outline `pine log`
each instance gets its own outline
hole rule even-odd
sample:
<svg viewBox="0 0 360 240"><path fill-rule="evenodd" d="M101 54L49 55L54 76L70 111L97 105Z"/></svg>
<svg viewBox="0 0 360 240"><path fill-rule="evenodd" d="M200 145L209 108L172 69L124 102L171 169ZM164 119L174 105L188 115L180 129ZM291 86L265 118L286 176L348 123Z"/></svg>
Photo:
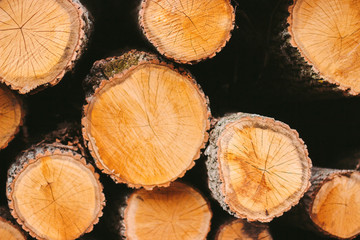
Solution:
<svg viewBox="0 0 360 240"><path fill-rule="evenodd" d="M73 131L69 126L54 132L45 137L43 141L29 148L18 156L15 163L11 166L8 172L7 188L6 191L9 205L12 214L19 224L34 237L39 239L66 240L76 239L83 234L92 230L93 225L97 223L99 218L102 214L102 209L105 204L104 194L102 192L103 187L99 181L99 176L91 165L86 163L80 142L79 135L70 135L77 131ZM80 134L80 130L76 134Z"/></svg>
<svg viewBox="0 0 360 240"><path fill-rule="evenodd" d="M226 211L237 217L246 218L250 221L270 222L274 217L279 216L296 204L309 187L310 172L311 164L305 144L299 137L298 133L287 125L271 118L243 113L238 113L224 117L218 121L210 135L210 143L205 152L208 157L207 163L209 182L209 187L214 197Z"/></svg>
<svg viewBox="0 0 360 240"><path fill-rule="evenodd" d="M0 150L6 147L10 141L14 138L15 134L19 131L19 127L22 125L25 112L22 106L22 102L19 97L10 91L6 86L0 85Z"/></svg>
<svg viewBox="0 0 360 240"><path fill-rule="evenodd" d="M190 186L183 183L173 182L169 188L156 188L151 191L140 189L132 193L128 198L126 204L119 210L124 219L120 222L123 228L124 238L131 240L145 240L152 239L165 240L169 239L196 240L205 239L210 229L210 222L212 214L208 201L195 189Z"/></svg>
<svg viewBox="0 0 360 240"><path fill-rule="evenodd" d="M57 84L62 78L66 72L72 69L82 53L87 43L92 25L87 11L78 0L19 0L17 1L0 1L0 30L1 34L0 43L1 54L0 59L0 81L5 83L13 89L18 91L23 94L41 86L44 87Z"/></svg>
<svg viewBox="0 0 360 240"><path fill-rule="evenodd" d="M311 224L316 227L317 230L324 234L340 239L351 239L356 237L360 232L360 205L359 207L360 198L359 194L360 190L360 172L353 170L341 170L321 168L313 168L312 171L311 183L312 185L302 200L301 206L307 217L302 219L304 221L311 221ZM308 227L312 230L315 228Z"/></svg>
<svg viewBox="0 0 360 240"><path fill-rule="evenodd" d="M9 211L8 209L4 207L0 207L0 240L26 240L25 234L23 233L19 227L14 224Z"/></svg>
<svg viewBox="0 0 360 240"><path fill-rule="evenodd" d="M238 239L245 240L271 240L273 239L270 233L268 225L257 223L250 223L245 220L239 219L235 219L225 223L221 225L216 235L215 240L234 240Z"/></svg>
<svg viewBox="0 0 360 240"><path fill-rule="evenodd" d="M182 63L195 63L214 56L222 49L230 38L230 33L234 26L235 17L234 10L229 0L178 0L174 1L160 0L143 0L141 4L141 9L139 15L139 22L144 34L147 38L157 49L160 53L173 60Z"/></svg>
<svg viewBox="0 0 360 240"><path fill-rule="evenodd" d="M311 75L318 76L325 81L339 85L339 88L344 90L349 89L349 94L356 94L360 93L360 82L359 78L360 72L360 49L359 45L360 31L359 25L360 15L356 12L360 6L360 2L351 0L294 0L293 4L289 7L288 31L291 36L290 44L296 48L309 66L311 66Z"/></svg>
<svg viewBox="0 0 360 240"><path fill-rule="evenodd" d="M90 75L86 78L87 104L84 108L84 115L82 121L84 138L97 165L104 173L109 174L116 182L126 183L131 187L144 187L151 190L154 186L167 186L176 179L184 175L187 170L193 167L194 161L199 158L200 152L208 138L210 110L208 108L208 100L191 75L183 70L177 70L172 66L158 60L156 56L142 52L131 51L119 57L114 57L98 61L94 65Z"/></svg>

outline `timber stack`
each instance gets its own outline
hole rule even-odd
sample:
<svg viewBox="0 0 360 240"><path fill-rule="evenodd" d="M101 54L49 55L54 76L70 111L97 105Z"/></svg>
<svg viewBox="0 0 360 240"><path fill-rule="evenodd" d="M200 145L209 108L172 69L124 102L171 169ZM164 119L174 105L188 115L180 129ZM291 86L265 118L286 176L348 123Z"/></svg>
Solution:
<svg viewBox="0 0 360 240"><path fill-rule="evenodd" d="M138 13L135 24L152 49L139 50L119 45L111 57L95 54L81 65L79 61L89 47L100 49L99 39L109 39L95 31L95 45L88 44L94 24L101 29L103 22L96 20L79 0L0 0L0 83L0 143L0 159L6 150L17 157L7 159L0 167L7 170L6 182L1 179L4 190L0 199L0 205L8 204L0 209L0 240L24 240L32 237L40 240L111 239L147 240L151 239L178 240L274 239L278 236L269 222L293 213L300 225L321 235L342 239L352 239L360 234L360 186L359 157L355 156L342 160L345 170L315 167L310 159L307 146L299 134L306 140L308 136L279 120L256 113L245 113L238 109L229 114L227 105L213 117L206 87L207 79L193 75L192 70L201 69L227 45L236 26L234 1L225 0L139 0ZM291 54L290 58L304 75L299 75L299 81L310 86L312 81L324 80L353 95L360 93L360 22L359 1L343 0L293 0L287 9L286 31ZM55 105L56 122L47 121L47 97L56 93L67 97L65 90L78 95L82 102L70 103L72 123L63 123L61 110ZM83 68L80 73L67 75L83 83L81 89L71 90L76 85L64 79L60 85L39 93L44 88L58 84L65 74L79 66ZM34 119L45 119L46 124L59 125L57 129L42 128L49 134L37 133L31 130L36 124ZM34 96L45 105L36 108L26 106L34 103ZM12 140L20 130L17 139L26 139L23 144ZM111 35L123 31L111 27ZM180 65L188 64L190 71ZM89 0L90 9L95 0ZM114 238L109 237L110 232L114 232ZM219 67L219 79L223 76Z"/></svg>

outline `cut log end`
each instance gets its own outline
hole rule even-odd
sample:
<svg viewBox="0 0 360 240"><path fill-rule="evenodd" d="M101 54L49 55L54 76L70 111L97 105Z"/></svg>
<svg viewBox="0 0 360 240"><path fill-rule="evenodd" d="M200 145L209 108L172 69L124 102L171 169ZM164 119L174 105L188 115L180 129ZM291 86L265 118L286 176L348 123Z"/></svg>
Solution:
<svg viewBox="0 0 360 240"><path fill-rule="evenodd" d="M8 144L13 138L18 131L20 126L21 126L24 114L24 111L22 107L22 104L19 98L17 97L9 90L4 86L1 85L0 88L0 149L5 148Z"/></svg>
<svg viewBox="0 0 360 240"><path fill-rule="evenodd" d="M132 67L124 73L116 74L108 80L104 80L93 96L87 99L89 103L85 108L83 122L83 130L84 138L88 140L88 144L99 168L103 169L105 173L109 174L118 182L124 182L133 187L141 187L152 188L156 186L167 186L172 181L181 176L194 165L194 160L199 157L200 150L208 139L209 117L207 99L194 81L189 75L180 73L174 70L171 66L149 61L145 61Z"/></svg>
<svg viewBox="0 0 360 240"><path fill-rule="evenodd" d="M256 223L250 223L244 220L240 219L236 219L236 220L231 221L222 225L216 235L215 240L232 240L236 239L249 240L271 240L273 239L269 231L269 227L267 225Z"/></svg>
<svg viewBox="0 0 360 240"><path fill-rule="evenodd" d="M233 213L240 217L244 217L251 221L256 221L266 222L271 221L274 217L279 216L296 204L303 195L309 186L310 170L311 164L306 147L303 142L298 136L297 132L290 129L288 125L272 119L244 114L238 114L233 121L225 123L223 129L216 140L217 144L217 150L211 154L217 154L219 168L209 171L219 171L222 187L220 191L222 191L223 200L228 206Z"/></svg>
<svg viewBox="0 0 360 240"><path fill-rule="evenodd" d="M139 17L141 26L145 35L153 45L157 48L159 52L170 58L182 63L188 63L197 62L207 58L212 57L223 48L230 37L230 33L234 26L234 10L229 0L196 0L198 1L186 0L169 1L163 0L155 1L147 0L143 0Z"/></svg>
<svg viewBox="0 0 360 240"><path fill-rule="evenodd" d="M78 0L39 0L35 1L27 0L22 0L18 1L0 1L0 29L2 36L0 39L0 49L2 49L0 60L0 80L21 93L26 93L42 85L53 85L59 82L67 70L72 68L76 59L81 55L82 49L87 42L87 35L90 29L90 21L86 9L82 6Z"/></svg>
<svg viewBox="0 0 360 240"><path fill-rule="evenodd" d="M209 205L198 191L187 185L175 182L168 188L158 188L151 191L147 191L143 189L139 190L132 194L128 200L124 218L126 238L131 240L152 239L156 236L156 239L162 240L169 239L196 240L205 239L210 229L210 222L212 215Z"/></svg>
<svg viewBox="0 0 360 240"><path fill-rule="evenodd" d="M1 217L0 218L0 239L3 240L26 240L25 236L24 236L20 230L11 223L5 219Z"/></svg>
<svg viewBox="0 0 360 240"><path fill-rule="evenodd" d="M102 210L104 203L104 196L102 192L102 186L99 181L98 176L91 165L87 165L84 159L80 155L64 151L56 150L53 152L48 152L35 154L34 158L30 158L32 154L28 156L24 155L25 161L16 163L9 171L9 179L7 191L10 206L13 215L17 220L31 235L40 239L68 240L77 238L86 232L91 231L94 224L98 222L98 218L102 215ZM22 164L17 167L16 164Z"/></svg>
<svg viewBox="0 0 360 240"><path fill-rule="evenodd" d="M310 210L310 216L313 222L321 229L329 234L338 238L345 239L353 238L360 233L360 204L359 206L360 198L359 194L360 188L360 172L354 170L353 172L339 173L333 175L325 180L316 194Z"/></svg>
<svg viewBox="0 0 360 240"><path fill-rule="evenodd" d="M350 88L350 93L355 94L360 93L360 81L358 76L360 75L360 49L358 40L360 37L360 29L359 25L360 17L357 10L360 6L360 2L349 0L342 1L336 0L296 0L293 5L289 7L290 16L288 19L289 27L289 31L292 37L292 45L298 49L302 55L315 70L322 77L329 82L339 84L341 88L345 89Z"/></svg>

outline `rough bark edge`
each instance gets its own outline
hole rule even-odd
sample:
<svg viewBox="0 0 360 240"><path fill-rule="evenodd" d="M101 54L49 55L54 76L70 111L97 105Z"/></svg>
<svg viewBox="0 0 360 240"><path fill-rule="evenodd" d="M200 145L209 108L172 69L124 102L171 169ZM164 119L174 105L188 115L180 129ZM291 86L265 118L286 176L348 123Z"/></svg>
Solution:
<svg viewBox="0 0 360 240"><path fill-rule="evenodd" d="M347 92L341 89L335 84L323 80L317 73L313 71L311 67L300 54L297 48L292 46L290 42L291 37L288 30L289 25L287 21L289 17L289 7L293 2L293 0L285 0L283 1L279 0L279 6L274 17L274 25L271 31L272 37L270 37L270 51L274 62L277 62L277 64L281 70L281 84L289 84L288 88L289 92L299 95L303 98L309 98L309 95L315 95L319 98L337 98L347 96L353 96Z"/></svg>
<svg viewBox="0 0 360 240"><path fill-rule="evenodd" d="M181 68L177 69L171 64L167 63L155 55L144 52L140 52L136 50L132 50L118 57L112 57L102 60L96 61L94 64L90 74L85 78L86 103L83 108L82 127L82 132L85 145L94 159L97 167L104 173L109 175L116 183L124 183L133 188L139 188L143 187L148 190L151 190L155 187L167 187L175 180L184 176L186 172L192 168L195 164L195 160L200 158L202 150L208 142L209 136L211 113L209 99L204 93L200 85L196 81L194 77L187 71ZM125 180L121 178L105 165L99 155L97 147L91 144L90 139L96 145L96 141L87 131L87 119L86 114L88 111L88 107L95 96L106 84L111 82L113 78L121 78L127 75L127 74L143 64L154 64L167 67L183 76L197 89L207 108L207 117L203 142L186 169L181 173L165 183L149 185L135 184L129 183Z"/></svg>
<svg viewBox="0 0 360 240"><path fill-rule="evenodd" d="M242 219L233 219L225 222L221 225L217 231L215 236L215 240L219 240L220 233L222 232L223 228L236 222L237 221L242 221L244 225L243 229L246 230L250 229L249 230L253 231L258 234L265 230L269 233L270 238L272 239L272 237L269 226L266 224L255 222L247 222L246 220ZM246 232L248 232L247 230ZM260 240L259 238L258 240Z"/></svg>
<svg viewBox="0 0 360 240"><path fill-rule="evenodd" d="M169 59L178 63L185 64L191 64L189 65L195 64L204 60L213 58L218 53L224 48L229 41L230 39L235 26L235 11L230 1L228 3L232 13L231 19L232 23L232 26L230 27L228 35L224 39L222 44L211 54L206 57L200 59L189 61L187 61L179 59L175 59L161 48L152 40L151 39L145 27L143 17L144 12L146 3L147 0L142 0L141 4L140 2L138 21L142 32L146 38L156 49L159 53Z"/></svg>
<svg viewBox="0 0 360 240"><path fill-rule="evenodd" d="M4 79L0 77L0 82L4 83L12 89L17 90L20 94L35 93L44 89L55 85L59 83L67 72L71 71L85 50L90 38L91 33L93 29L93 24L91 15L85 7L81 4L80 0L63 0L65 1L69 1L77 10L80 23L79 36L78 42L74 50L73 55L69 58L68 62L62 71L52 80L48 82L31 87L25 86L15 86L11 83Z"/></svg>
<svg viewBox="0 0 360 240"><path fill-rule="evenodd" d="M309 179L310 179L312 163L308 156L308 152L307 147L304 142L299 136L298 132L292 129L286 124L271 118L255 114L241 113L234 113L226 116L220 119L216 124L213 129L210 133L210 137L209 144L205 152L208 158L206 161L206 165L208 174L208 184L213 198L218 201L221 207L230 214L238 218L245 218L249 221L270 222L273 218L278 217L283 215L283 213L288 211L294 206L298 204L300 200L304 195L311 185ZM220 165L218 161L219 147L219 138L222 133L225 129L227 125L243 118L261 118L271 122L280 123L284 128L293 133L295 138L301 143L309 167L308 172L309 177L308 182L303 191L299 196L298 201L293 203L289 204L288 208L285 208L283 212L268 217L263 219L253 219L249 218L245 215L239 214L232 210L230 206L227 204L227 200L224 194L225 185L223 183L223 177L221 173Z"/></svg>
<svg viewBox="0 0 360 240"><path fill-rule="evenodd" d="M2 207L1 205L0 210L0 221L6 222L7 223L19 231L19 233L24 237L22 238L27 239L27 236L21 228L17 225L15 220L12 217L10 213L10 210L6 207Z"/></svg>
<svg viewBox="0 0 360 240"><path fill-rule="evenodd" d="M326 231L316 224L312 219L312 215L311 210L313 206L313 201L321 188L326 182L332 181L335 177L340 176L349 176L353 173L359 171L353 170L343 170L323 168L314 167L312 170L311 182L311 186L304 196L302 200L302 206L301 206L306 213L306 217L310 222L310 230L317 231L325 236L330 236L339 239L352 239L359 235L360 232L353 236L349 238L343 238L334 235Z"/></svg>
<svg viewBox="0 0 360 240"><path fill-rule="evenodd" d="M137 193L137 192L143 190L141 189L137 189L127 194L122 200L123 201L119 208L120 220L120 226L121 236L123 239L127 239L126 230L126 221L125 216L127 212L127 207L129 204L130 199L132 195ZM204 240L208 238L207 237L211 229L211 220L213 216L213 213L211 208L210 203L206 196L200 191L196 188L191 185L192 184L185 183L181 181L175 182L180 184L185 185L191 188L196 192L203 198L207 205L209 210L210 216L210 220L209 224ZM174 181L170 184L175 183Z"/></svg>
<svg viewBox="0 0 360 240"><path fill-rule="evenodd" d="M349 86L340 82L335 79L332 79L325 76L321 74L321 73L315 65L313 65L309 58L305 56L300 48L296 42L295 39L292 29L293 17L293 11L298 0L293 0L291 5L288 7L288 11L289 15L287 19L287 24L288 26L286 30L289 37L288 44L297 50L298 53L301 58L306 65L310 66L311 70L312 71L311 76L315 76L320 79L336 85L338 89L342 90L351 95L356 95L360 93L355 91Z"/></svg>
<svg viewBox="0 0 360 240"><path fill-rule="evenodd" d="M91 164L87 164L85 158L79 154L69 149L67 146L61 147L59 145L55 146L47 145L39 145L41 146L36 146L24 152L19 156L17 158L16 162L11 165L8 171L8 177L6 185L6 194L8 201L9 208L13 217L14 217L18 224L25 230L34 238L38 238L37 234L30 229L18 215L15 211L13 196L12 192L14 188L14 185L19 175L31 164L36 162L39 158L56 154L68 156L78 161L82 164L92 172L98 184L100 192L100 197L99 210L94 219L87 228L79 237L86 233L93 231L93 226L99 222L99 218L103 215L102 211L105 205L105 197L103 191L103 187L99 180L99 174L96 173L94 168Z"/></svg>
<svg viewBox="0 0 360 240"><path fill-rule="evenodd" d="M5 145L0 146L0 150L1 150L7 147L9 143L13 140L18 133L20 129L21 126L23 126L26 113L22 99L16 94L9 89L8 88L8 87L4 85L0 85L0 89L1 87L3 89L11 95L12 95L13 101L16 105L16 102L20 107L21 116L20 117L20 122L16 129L14 131L12 135L4 144ZM1 77L0 79L1 81Z"/></svg>

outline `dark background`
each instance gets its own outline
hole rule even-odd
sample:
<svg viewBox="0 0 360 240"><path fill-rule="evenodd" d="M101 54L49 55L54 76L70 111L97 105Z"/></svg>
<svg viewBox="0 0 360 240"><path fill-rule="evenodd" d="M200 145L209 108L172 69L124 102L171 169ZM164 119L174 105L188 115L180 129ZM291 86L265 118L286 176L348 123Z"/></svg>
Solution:
<svg viewBox="0 0 360 240"><path fill-rule="evenodd" d="M277 22L285 0L238 0L232 2L236 10L236 26L232 33L232 37L224 49L213 58L194 65L184 65L194 76L209 98L213 116L218 117L231 112L242 112L255 113L275 118L288 124L298 132L307 145L314 166L333 167L340 158L360 148L360 124L358 124L360 103L360 97L345 97L340 94L326 94L308 91L308 86L287 89L292 78L284 77L284 73L293 71L288 67L284 67L283 59L277 55L279 45L272 40L276 31ZM55 129L57 124L65 120L80 122L84 97L82 82L94 62L99 59L118 54L133 48L157 53L155 48L144 38L138 26L137 15L140 0L82 0L84 4L92 14L95 20L95 27L89 47L73 73L68 73L58 85L35 94L22 97L27 109L25 126L7 148L0 151L0 205L6 205L5 188L6 172L18 152L26 147L32 138ZM115 185L109 177L102 175L101 180L104 184L108 205L104 210L104 215L91 233L86 235L95 239L116 239L106 228L105 219L109 217L110 207L117 195L126 190L125 185ZM277 219L269 224L274 239L323 239L313 233L285 225ZM210 198L206 181L205 158L201 157L194 168L187 172L183 180L192 184ZM211 199L213 214L211 237L221 223L230 217ZM290 73L293 77L297 73Z"/></svg>

